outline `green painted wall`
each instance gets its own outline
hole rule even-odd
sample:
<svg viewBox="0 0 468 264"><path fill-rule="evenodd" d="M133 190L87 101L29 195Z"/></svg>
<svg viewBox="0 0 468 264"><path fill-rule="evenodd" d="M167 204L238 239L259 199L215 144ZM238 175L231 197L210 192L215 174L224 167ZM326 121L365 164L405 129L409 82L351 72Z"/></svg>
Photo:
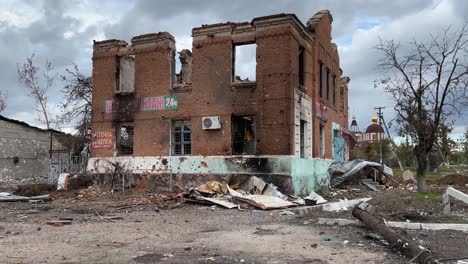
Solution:
<svg viewBox="0 0 468 264"><path fill-rule="evenodd" d="M322 185L329 185L329 180L328 169L333 161L324 159L310 159L292 158L291 161L291 173L290 173L295 194L298 195L308 195L312 191L318 191Z"/></svg>

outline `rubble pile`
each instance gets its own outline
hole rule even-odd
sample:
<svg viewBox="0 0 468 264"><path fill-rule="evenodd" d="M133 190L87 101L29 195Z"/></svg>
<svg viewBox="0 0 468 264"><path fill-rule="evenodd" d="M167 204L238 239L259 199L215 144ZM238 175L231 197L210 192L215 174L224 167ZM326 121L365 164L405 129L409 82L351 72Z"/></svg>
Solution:
<svg viewBox="0 0 468 264"><path fill-rule="evenodd" d="M327 202L321 196L313 192L307 197L301 198L281 193L274 184L268 183L256 176L252 176L242 183L228 184L215 181L211 181L204 184L188 190L185 195L187 201L189 202L216 205L231 209L234 208L241 208L242 206L249 205L263 210L270 209L278 209L292 207L302 205L313 205Z"/></svg>

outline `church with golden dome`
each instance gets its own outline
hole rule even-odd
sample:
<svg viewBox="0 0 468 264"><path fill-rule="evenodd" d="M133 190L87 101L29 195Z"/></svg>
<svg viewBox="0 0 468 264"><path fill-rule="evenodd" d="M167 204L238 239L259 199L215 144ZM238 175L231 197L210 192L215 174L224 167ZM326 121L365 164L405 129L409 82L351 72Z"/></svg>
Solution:
<svg viewBox="0 0 468 264"><path fill-rule="evenodd" d="M355 117L354 115L350 126L350 131L354 133L354 134L358 139L358 143L364 142L369 143L377 142L384 139L387 139L387 135L385 132L384 128L378 123L378 119L376 116L372 117L372 124L371 124L367 127L365 131L360 130Z"/></svg>

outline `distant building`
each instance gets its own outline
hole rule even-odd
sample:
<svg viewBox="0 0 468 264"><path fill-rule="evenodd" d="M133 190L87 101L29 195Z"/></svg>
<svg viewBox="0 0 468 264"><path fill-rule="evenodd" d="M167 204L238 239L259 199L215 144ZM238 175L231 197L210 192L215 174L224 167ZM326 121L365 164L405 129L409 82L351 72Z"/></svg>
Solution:
<svg viewBox="0 0 468 264"><path fill-rule="evenodd" d="M379 141L385 139L387 139L387 135L385 132L384 128L380 125L378 123L378 118L374 116L373 118L372 116L372 124L368 126L364 132L360 130L357 122L355 117L354 115L351 123L350 130L358 139L358 144L361 143L372 143L375 141Z"/></svg>
<svg viewBox="0 0 468 264"><path fill-rule="evenodd" d="M60 172L68 172L72 170L73 162L71 156L71 145L67 144L73 136L51 129L42 129L17 120L11 119L0 115L0 186L13 186L31 183L52 183L56 181Z"/></svg>

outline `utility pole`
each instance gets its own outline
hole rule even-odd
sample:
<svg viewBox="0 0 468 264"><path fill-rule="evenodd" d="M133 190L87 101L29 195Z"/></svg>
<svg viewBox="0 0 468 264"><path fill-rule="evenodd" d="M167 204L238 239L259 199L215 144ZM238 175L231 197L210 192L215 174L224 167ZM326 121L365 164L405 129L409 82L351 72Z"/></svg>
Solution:
<svg viewBox="0 0 468 264"><path fill-rule="evenodd" d="M382 135L378 135L379 142L380 158L380 162L383 166L383 140ZM382 127L382 123L383 117L382 109L385 109L385 107L380 106L378 107L374 107L374 109L378 110L378 114L379 126Z"/></svg>

